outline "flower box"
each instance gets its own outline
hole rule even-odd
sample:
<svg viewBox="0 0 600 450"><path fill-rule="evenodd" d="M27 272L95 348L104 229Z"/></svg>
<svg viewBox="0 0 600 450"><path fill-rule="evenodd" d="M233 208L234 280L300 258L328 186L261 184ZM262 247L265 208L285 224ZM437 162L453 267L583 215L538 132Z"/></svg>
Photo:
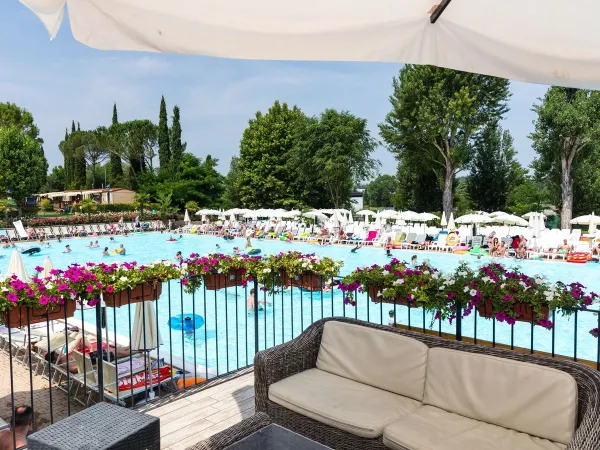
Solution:
<svg viewBox="0 0 600 450"><path fill-rule="evenodd" d="M413 308L418 306L413 302L409 302L406 297L397 297L395 300L382 297L377 297L377 292L384 290L380 287L374 286L369 286L367 291L368 295L372 302L377 303L383 303L408 306L410 304Z"/></svg>
<svg viewBox="0 0 600 450"><path fill-rule="evenodd" d="M244 272L240 269L230 269L227 273L223 273L211 274L204 275L204 281L206 289L212 291L230 287L242 286L243 282L243 278Z"/></svg>
<svg viewBox="0 0 600 450"><path fill-rule="evenodd" d="M64 305L57 305L49 309L39 308L30 308L29 317L29 323L32 324L46 322L46 320L53 320L69 318L74 316L76 306L76 302L68 300ZM3 311L2 318L5 325L10 328L15 328L26 327L28 322L28 308L25 306L13 306L10 311L10 320L9 322L8 311Z"/></svg>
<svg viewBox="0 0 600 450"><path fill-rule="evenodd" d="M285 286L290 286L302 288L309 291L320 291L323 287L324 282L323 277L313 272L305 272L301 274L296 276L290 277L288 273L284 271L282 278L282 284Z"/></svg>
<svg viewBox="0 0 600 450"><path fill-rule="evenodd" d="M515 320L522 322L532 323L531 322L533 318L535 323L539 322L536 319L535 321L534 312L530 305L523 303L516 302L513 307L514 312L520 313L519 315ZM493 318L493 308L490 300L484 300L477 308L479 313L481 317L486 318ZM549 308L546 306L542 307L543 319L548 320L549 314Z"/></svg>
<svg viewBox="0 0 600 450"><path fill-rule="evenodd" d="M159 298L162 293L162 283L157 283L156 288L156 297L155 292L154 285L150 283L145 283L131 288L131 293L129 298L127 289L122 291L111 294L104 294L104 302L106 306L113 307L118 307L129 304L129 299L131 304L146 301L151 301Z"/></svg>

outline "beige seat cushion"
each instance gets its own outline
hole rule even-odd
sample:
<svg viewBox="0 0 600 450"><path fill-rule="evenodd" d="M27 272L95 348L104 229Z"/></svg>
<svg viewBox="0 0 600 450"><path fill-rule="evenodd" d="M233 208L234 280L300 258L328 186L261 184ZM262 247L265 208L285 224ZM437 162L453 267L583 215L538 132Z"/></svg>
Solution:
<svg viewBox="0 0 600 450"><path fill-rule="evenodd" d="M343 377L421 401L423 396L426 373L428 347L422 342L393 333L348 323L330 321L325 324L316 367L320 369Z"/></svg>
<svg viewBox="0 0 600 450"><path fill-rule="evenodd" d="M396 450L552 450L565 449L566 445L535 437L522 433L471 419L430 406L423 406L416 411L387 426L384 430L384 445Z"/></svg>
<svg viewBox="0 0 600 450"><path fill-rule="evenodd" d="M456 414L565 444L571 440L576 426L578 403L578 391L575 379L565 372L543 366L490 356L433 347L429 352L427 378L423 403L437 407Z"/></svg>
<svg viewBox="0 0 600 450"><path fill-rule="evenodd" d="M272 384L269 388L269 399L279 405L315 420L358 436L369 438L376 438L381 436L386 425L415 410L422 404L418 401L363 384L316 369L311 369Z"/></svg>

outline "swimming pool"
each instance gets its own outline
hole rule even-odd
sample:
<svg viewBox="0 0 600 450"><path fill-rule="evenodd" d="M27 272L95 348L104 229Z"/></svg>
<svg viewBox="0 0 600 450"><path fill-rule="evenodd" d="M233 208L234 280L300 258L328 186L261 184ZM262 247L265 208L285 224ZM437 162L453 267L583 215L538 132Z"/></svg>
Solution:
<svg viewBox="0 0 600 450"><path fill-rule="evenodd" d="M183 358L198 378L210 374L221 374L252 363L255 350L255 328L254 315L247 315L246 299L249 290L241 287L218 291L198 290L194 295L183 293L179 282L173 281L163 286L163 294L156 304L158 323L163 343L157 352ZM174 260L175 252L180 251L186 256L193 252L202 254L215 251L217 243L223 253L232 253L234 245L243 246L241 238L230 243L216 237L185 235L177 242L167 242L168 234L148 233L115 238L117 242L111 244L108 237L98 237L100 248L88 249L89 239L66 239L60 244L56 241L36 255L22 257L26 267L31 273L48 255L56 268L63 268L71 263L127 261L147 262L162 259ZM388 323L388 314L393 305L373 304L364 294L358 295L356 308L344 305L341 291L310 293L294 288L273 294L259 293L259 299L268 304L258 315L258 348L263 349L284 342L296 336L311 323L323 317L344 315L378 323ZM599 317L591 312L578 312L577 321L556 317L553 332L534 326L533 337L530 324L518 323L513 327L483 319L475 313L463 319L463 335L487 340L529 348L533 340L534 349L551 352L559 354L597 361L600 343L588 331L599 326ZM296 249L344 260L343 275L359 266L384 263L388 260L381 248L362 248L353 255L348 246L324 246L276 241L255 241L254 246L262 248L263 254ZM582 282L589 290L600 291L599 265L595 264L580 265L545 261L520 261L504 259L503 264L520 267L528 275L543 274L553 281ZM489 262L456 255L395 250L394 256L406 260L416 253L420 261L427 259L440 270L452 270L464 259L475 267ZM111 337L114 332L127 337L135 310L134 306L107 309L107 328ZM197 314L205 318L205 324L193 333L171 330L168 325L169 318L180 314ZM410 325L421 328L430 326L431 317L419 309L410 309ZM123 242L128 255L102 257L102 249L107 245L110 251ZM408 307L396 306L396 322L409 325ZM11 250L0 249L0 273L6 273ZM76 317L83 317L93 331L94 311L76 312ZM440 325L436 322L433 329L454 334L456 327L445 322ZM62 253L65 244L71 245L72 253ZM24 249L32 244L17 244Z"/></svg>

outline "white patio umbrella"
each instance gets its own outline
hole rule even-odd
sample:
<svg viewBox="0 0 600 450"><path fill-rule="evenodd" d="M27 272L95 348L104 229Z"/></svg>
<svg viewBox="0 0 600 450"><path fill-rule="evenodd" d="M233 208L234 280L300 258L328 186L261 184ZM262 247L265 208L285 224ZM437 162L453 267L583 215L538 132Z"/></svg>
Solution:
<svg viewBox="0 0 600 450"><path fill-rule="evenodd" d="M600 85L600 54L597 50L600 34L596 19L600 14L600 4L592 0L580 0L575 4L561 0L506 0L499 2L472 0L433 2L409 0L378 0L371 2L352 0L307 0L300 2L283 2L275 0L256 0L252 2L200 0L141 1L137 0L102 1L98 0L20 0L39 17L53 39L58 34L67 4L72 34L76 40L96 49L192 54L245 59L290 60L375 61L434 65L535 83L597 89Z"/></svg>
<svg viewBox="0 0 600 450"><path fill-rule="evenodd" d="M428 213L418 213L420 220L425 221L435 220L439 220L440 218L434 214Z"/></svg>
<svg viewBox="0 0 600 450"><path fill-rule="evenodd" d="M398 212L398 216L401 220L410 221L419 221L420 217L418 213L411 211L404 211L399 213Z"/></svg>
<svg viewBox="0 0 600 450"><path fill-rule="evenodd" d="M44 260L43 266L42 277L45 278L52 276L51 275L50 271L51 272L54 268L52 263L50 257L47 256Z"/></svg>
<svg viewBox="0 0 600 450"><path fill-rule="evenodd" d="M25 267L20 253L18 250L14 249L12 253L8 268L7 270L6 277L11 277L13 274L17 276L17 278L24 282L29 282L29 277L27 271Z"/></svg>
<svg viewBox="0 0 600 450"><path fill-rule="evenodd" d="M522 216L521 217L525 219L529 219L532 216L534 216L538 214L542 214L541 215L544 219L546 216L545 214L536 212L530 212L528 213L527 213Z"/></svg>
<svg viewBox="0 0 600 450"><path fill-rule="evenodd" d="M451 212L450 217L448 221L448 225L447 228L448 230L452 230L456 229L456 227L453 212Z"/></svg>
<svg viewBox="0 0 600 450"><path fill-rule="evenodd" d="M441 219L440 224L442 228L447 225L447 221L446 217L445 212L442 212L442 216Z"/></svg>
<svg viewBox="0 0 600 450"><path fill-rule="evenodd" d="M206 215L202 215L201 220L203 222L205 222L207 220Z"/></svg>
<svg viewBox="0 0 600 450"><path fill-rule="evenodd" d="M354 223L354 219L351 211L349 211L348 214L348 222L349 224L353 224Z"/></svg>
<svg viewBox="0 0 600 450"><path fill-rule="evenodd" d="M508 215L510 214L502 211L496 211L489 214L490 217L494 217L506 215Z"/></svg>
<svg viewBox="0 0 600 450"><path fill-rule="evenodd" d="M504 214L493 217L493 221L498 222L509 225L526 226L528 226L528 222L526 220L519 217L517 216L506 213Z"/></svg>
<svg viewBox="0 0 600 450"><path fill-rule="evenodd" d="M455 219L455 223L460 224L473 224L490 223L495 220L490 217L478 214L468 214L459 217Z"/></svg>
<svg viewBox="0 0 600 450"><path fill-rule="evenodd" d="M585 225L589 225L589 234L594 234L596 230L596 226L600 223L600 216L596 216L593 212L589 215L586 215L577 217L571 220L570 223L573 224Z"/></svg>
<svg viewBox="0 0 600 450"><path fill-rule="evenodd" d="M187 209L185 210L184 221L187 225L188 224L191 222L189 214Z"/></svg>
<svg viewBox="0 0 600 450"><path fill-rule="evenodd" d="M163 343L160 334L160 332L156 325L156 319L154 301L145 301L136 304L134 320L131 337L130 346L131 350L136 350L148 352L148 371L150 391L149 397L153 399L154 395L152 389L152 373L149 352Z"/></svg>
<svg viewBox="0 0 600 450"><path fill-rule="evenodd" d="M356 215L361 216L372 216L376 214L372 211L368 210L361 210L356 213Z"/></svg>
<svg viewBox="0 0 600 450"><path fill-rule="evenodd" d="M232 213L229 218L229 221L232 223L236 221L234 220L236 220L234 215Z"/></svg>

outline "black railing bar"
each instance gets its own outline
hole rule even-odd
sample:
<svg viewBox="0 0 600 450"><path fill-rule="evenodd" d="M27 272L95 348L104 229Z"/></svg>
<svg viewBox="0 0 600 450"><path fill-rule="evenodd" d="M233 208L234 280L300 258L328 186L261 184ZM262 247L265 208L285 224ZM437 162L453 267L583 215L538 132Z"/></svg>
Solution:
<svg viewBox="0 0 600 450"><path fill-rule="evenodd" d="M133 371L132 351L132 345L131 314L131 293L129 287L127 290L127 297L128 317L129 325L128 332L130 352L130 372L132 375ZM134 394L133 382L131 382L130 385L131 398L133 398ZM145 354L144 356L144 365L145 363Z"/></svg>
<svg viewBox="0 0 600 450"><path fill-rule="evenodd" d="M578 324L577 315L578 313L579 312L575 311L574 324L574 361L577 361L577 336Z"/></svg>
<svg viewBox="0 0 600 450"><path fill-rule="evenodd" d="M229 344L228 321L228 305L227 284L226 282L225 293L225 325L226 323L225 331L226 337L225 341L226 345L225 344L226 362L226 369L228 373L229 371ZM237 277L238 276L234 274L234 282ZM227 278L230 275L226 275Z"/></svg>
<svg viewBox="0 0 600 450"><path fill-rule="evenodd" d="M235 306L236 328L235 326L236 336L235 344L236 346L236 366L238 369L240 364L239 357L239 304L238 291L238 287L237 270L235 276L235 295L236 297L235 302Z"/></svg>
<svg viewBox="0 0 600 450"><path fill-rule="evenodd" d="M194 347L193 351L194 355L194 386L197 379L197 351L196 346L197 348L196 341L196 321L195 298L195 289L192 293L192 304L193 324L192 322L193 328L193 341ZM184 380L184 388L186 387ZM158 320L158 314L157 317Z"/></svg>
<svg viewBox="0 0 600 450"><path fill-rule="evenodd" d="M119 376L118 371L117 343L117 334L116 315L117 307L112 308L113 314L114 341L115 343L115 378L117 381L115 388L116 392L116 403L119 404L119 397L118 380ZM130 341L129 346L130 360L132 355L131 345ZM107 337L108 335L108 329L107 331Z"/></svg>
<svg viewBox="0 0 600 450"><path fill-rule="evenodd" d="M147 344L146 339L146 332L145 299L144 286L142 283L141 290L141 296L142 294L141 304L138 304L136 308L141 306L142 312L142 341L144 352L145 371L148 370L147 376L144 376L144 393L146 404L148 401L148 378L152 378L152 363ZM146 361L146 355L148 359Z"/></svg>
<svg viewBox="0 0 600 450"><path fill-rule="evenodd" d="M551 349L552 357L555 357L555 327L553 326L551 331L552 335ZM555 312L553 309L552 314L552 322L555 323Z"/></svg>
<svg viewBox="0 0 600 450"><path fill-rule="evenodd" d="M28 340L29 370L30 394L30 400L32 411L32 415L35 419L34 399L32 358L31 345L31 308L27 306L27 318ZM68 338L66 318L67 312L66 307L64 308L65 316L65 337L68 347ZM37 430L36 429L36 421L32 419L33 431ZM68 399L68 415L70 415L70 409L69 396ZM48 340L48 354L50 354L50 343ZM67 375L68 373L68 355L67 357ZM10 327L8 327L9 335L10 333ZM14 404L13 409L14 411ZM11 373L12 376L12 370Z"/></svg>
<svg viewBox="0 0 600 450"><path fill-rule="evenodd" d="M159 399L161 396L161 392L160 371L160 342L158 338L159 332L159 307L158 284L156 283L152 285L153 290L153 294L155 306L155 313L157 336L157 346L156 350L157 354L157 370L158 380L157 385L158 395Z"/></svg>
<svg viewBox="0 0 600 450"><path fill-rule="evenodd" d="M172 329L169 325L168 330L169 328L169 346L170 366L173 367L173 352L172 341L173 343L172 336ZM167 283L168 306L168 310L169 320L172 316L171 303L171 283L170 279ZM171 371L170 380L172 384L173 382L173 371Z"/></svg>
<svg viewBox="0 0 600 450"><path fill-rule="evenodd" d="M181 329L181 336L182 358L182 371L183 385L185 389L186 383L187 373L185 367L185 360L186 362L185 353L185 333L184 324L185 320L184 305L183 284L181 283L179 284L180 290L180 296L181 316L182 320Z"/></svg>
<svg viewBox="0 0 600 450"><path fill-rule="evenodd" d="M16 450L17 447L16 442L16 433L15 416L14 412L15 408L14 385L13 367L12 342L12 332L10 326L8 326L9 354L10 385L11 409L11 425L13 442L13 446ZM7 311L7 321L10 325L11 313L10 307ZM47 356L49 361L51 360L50 353L50 341L48 338L48 349Z"/></svg>
<svg viewBox="0 0 600 450"><path fill-rule="evenodd" d="M208 351L207 328L207 324L208 320L207 313L206 290L205 280L203 277L203 303L204 301L203 310L205 324L204 322L204 339L205 361L204 365L205 367L205 380L208 380L209 376L208 375Z"/></svg>
<svg viewBox="0 0 600 450"><path fill-rule="evenodd" d="M217 291L215 288L214 295L214 304L215 310L214 308L215 314L214 312L215 334L215 343L216 365L216 374L218 377L219 373L219 352L218 341L219 343L218 336L218 321L217 317L218 313L217 298ZM227 281L227 277L225 274L225 278Z"/></svg>
<svg viewBox="0 0 600 450"><path fill-rule="evenodd" d="M255 352L255 356L259 351L259 328L258 305L258 283L257 279L253 279L254 291L254 306L253 310L254 318L254 334Z"/></svg>
<svg viewBox="0 0 600 450"><path fill-rule="evenodd" d="M48 315L46 315L46 325L48 348L47 346L48 364L48 379L49 383L50 419L50 424L54 424L53 404L52 381L53 376L52 373L53 365L51 353L50 340L51 342L50 335L50 323ZM9 330L9 336L10 334L10 328Z"/></svg>

